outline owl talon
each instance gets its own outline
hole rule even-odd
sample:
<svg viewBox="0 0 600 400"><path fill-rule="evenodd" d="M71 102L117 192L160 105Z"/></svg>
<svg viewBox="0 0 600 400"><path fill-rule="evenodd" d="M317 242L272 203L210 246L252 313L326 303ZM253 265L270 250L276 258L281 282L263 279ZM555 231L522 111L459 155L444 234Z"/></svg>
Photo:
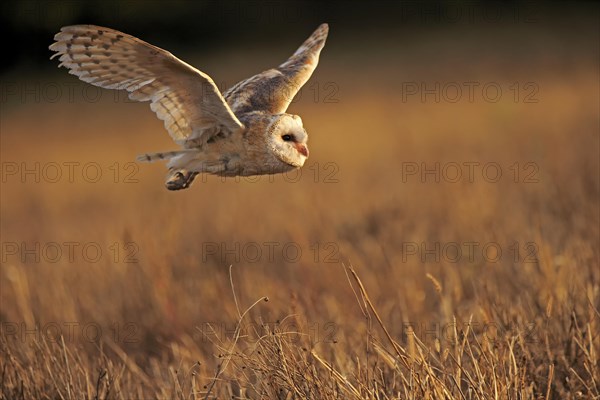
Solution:
<svg viewBox="0 0 600 400"><path fill-rule="evenodd" d="M167 189L172 191L185 189L189 187L198 173L196 172L192 172L183 170L179 170L173 172L171 176L169 177L165 183Z"/></svg>

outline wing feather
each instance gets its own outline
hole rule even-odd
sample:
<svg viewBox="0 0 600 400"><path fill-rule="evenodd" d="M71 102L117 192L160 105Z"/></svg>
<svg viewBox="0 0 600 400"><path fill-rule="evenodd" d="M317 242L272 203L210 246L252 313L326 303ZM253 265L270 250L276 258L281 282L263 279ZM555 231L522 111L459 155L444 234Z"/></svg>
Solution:
<svg viewBox="0 0 600 400"><path fill-rule="evenodd" d="M238 114L254 111L261 110L276 114L285 112L293 99L300 89L308 80L317 66L320 53L325 44L329 29L327 24L321 24L287 61L276 68L270 69L238 83L225 92L224 96L234 112Z"/></svg>
<svg viewBox="0 0 600 400"><path fill-rule="evenodd" d="M91 25L64 26L54 37L55 41L49 49L56 52L52 57L59 57L60 65L69 69L69 73L78 76L81 80L101 88L127 90L131 99L138 101L151 101L150 107L164 123L165 127L176 142L184 147L191 147L201 145L217 134L225 137L243 127L209 76L177 58L169 52L127 34L108 28Z"/></svg>

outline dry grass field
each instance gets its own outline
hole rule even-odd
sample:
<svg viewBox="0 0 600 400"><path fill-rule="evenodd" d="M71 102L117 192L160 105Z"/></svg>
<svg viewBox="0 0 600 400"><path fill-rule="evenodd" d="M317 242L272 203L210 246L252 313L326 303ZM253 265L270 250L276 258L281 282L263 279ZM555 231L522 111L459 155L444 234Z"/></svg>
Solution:
<svg viewBox="0 0 600 400"><path fill-rule="evenodd" d="M494 26L421 34L418 39L382 32L365 33L365 38L339 34L334 23L318 69L289 111L301 115L310 137L311 157L300 173L248 179L199 178L189 190L173 193L164 189L165 166L132 163L137 154L176 148L146 104L129 103L123 95L88 88L61 69L36 76L14 73L3 76L0 304L0 399L203 399L208 398L301 399L600 399L599 128L598 29L574 32L537 25ZM235 47L204 55L189 53L180 56L228 85L285 58L297 43L280 43L271 49ZM298 43L309 32L298 32Z"/></svg>

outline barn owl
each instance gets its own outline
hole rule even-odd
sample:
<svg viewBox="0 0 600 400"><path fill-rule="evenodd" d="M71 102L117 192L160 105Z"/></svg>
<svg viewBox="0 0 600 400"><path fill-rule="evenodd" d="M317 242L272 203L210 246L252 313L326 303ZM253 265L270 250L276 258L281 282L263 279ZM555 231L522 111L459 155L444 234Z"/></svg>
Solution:
<svg viewBox="0 0 600 400"><path fill-rule="evenodd" d="M56 53L51 58L59 56L60 65L69 69L69 73L90 84L108 89L127 90L130 98L137 101L150 101L150 107L164 123L166 129L181 150L145 154L137 157L138 161L166 160L169 171L165 185L170 191L188 188L198 173L208 173L223 176L244 176L280 173L302 167L309 155L307 144L308 135L299 116L286 113L287 108L298 91L309 79L316 67L328 33L328 24L321 24L287 61L277 67L265 71L240 82L221 94L211 77L174 56L169 52L130 35L108 28L90 25L65 26L54 37L55 42L48 48Z"/></svg>

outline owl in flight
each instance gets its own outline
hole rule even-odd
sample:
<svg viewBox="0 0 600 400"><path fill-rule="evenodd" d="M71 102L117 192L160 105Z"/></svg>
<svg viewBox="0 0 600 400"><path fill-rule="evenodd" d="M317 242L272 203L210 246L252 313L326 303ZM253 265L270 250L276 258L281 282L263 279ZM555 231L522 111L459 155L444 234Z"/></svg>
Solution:
<svg viewBox="0 0 600 400"><path fill-rule="evenodd" d="M275 68L267 70L240 82L221 94L214 82L208 75L177 58L173 54L130 35L108 28L90 25L65 26L54 37L55 41L49 48L59 56L60 64L81 80L102 88L128 91L131 99L138 101L151 101L150 107L164 123L166 129L182 150L145 154L138 157L138 161L168 160L169 174L166 181L167 190L176 190L188 188L197 174L206 173L232 177L281 173L303 166L309 154L307 145L308 135L299 116L286 113L287 108L298 91L309 79L316 67L328 33L328 24L321 24L287 61Z"/></svg>

